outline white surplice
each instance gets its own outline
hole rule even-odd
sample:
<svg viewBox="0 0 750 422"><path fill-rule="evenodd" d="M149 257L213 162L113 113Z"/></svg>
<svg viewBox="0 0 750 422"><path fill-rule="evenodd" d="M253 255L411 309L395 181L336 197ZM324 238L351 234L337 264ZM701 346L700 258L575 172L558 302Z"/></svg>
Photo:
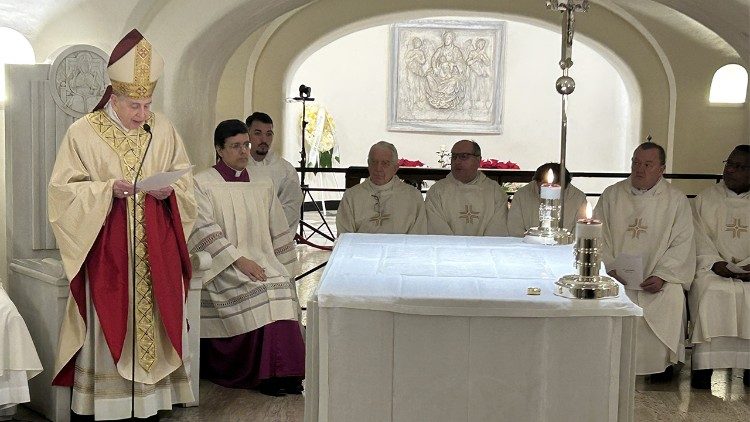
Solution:
<svg viewBox="0 0 750 422"><path fill-rule="evenodd" d="M426 234L427 229L424 202L421 192L394 176L389 182L381 186L375 185L369 178L357 185L350 188L345 191L339 206L336 218L337 232L340 235L344 233L377 233L400 234Z"/></svg>
<svg viewBox="0 0 750 422"><path fill-rule="evenodd" d="M665 280L662 290L654 294L639 290L625 289L628 296L644 310L644 317L638 328L636 371L639 375L663 372L667 366L684 360L685 290L689 289L695 273L695 247L692 218L689 202L684 194L661 178L651 190L637 194L632 186L629 178L605 189L595 209L595 217L603 221L603 242L602 259L607 270L611 270L616 258L621 254L640 255L643 263L644 277L657 276Z"/></svg>
<svg viewBox="0 0 750 422"><path fill-rule="evenodd" d="M430 188L426 195L425 204L429 234L480 236L508 236L507 225L508 197L497 182L486 177L483 173L479 172L476 178L468 183L462 183L449 174L446 178L438 181Z"/></svg>
<svg viewBox="0 0 750 422"><path fill-rule="evenodd" d="M519 237L523 237L528 229L534 227L538 227L540 222L539 218L540 192L539 188L536 182L532 181L518 190L513 196L510 209L508 212L508 231L510 236ZM585 216L586 198L585 194L573 185L567 185L565 193L564 227L572 233L575 231L576 220Z"/></svg>
<svg viewBox="0 0 750 422"><path fill-rule="evenodd" d="M750 368L750 283L717 275L711 269L714 263L723 261L741 266L750 265L750 192L739 195L729 189L722 182L703 191L693 200L696 235L697 261L696 276L689 294L689 298L692 326L691 341L695 343L692 358L693 369L726 368Z"/></svg>
<svg viewBox="0 0 750 422"><path fill-rule="evenodd" d="M42 371L42 366L30 334L23 319L0 283L0 411L30 400L28 385L28 381Z"/></svg>
<svg viewBox="0 0 750 422"><path fill-rule="evenodd" d="M262 161L257 161L250 157L247 168L251 180L260 177L269 177L273 182L276 192L278 198L281 203L288 225L293 233L296 232L299 223L301 207L303 202L303 194L300 185L299 177L293 165L270 150Z"/></svg>
<svg viewBox="0 0 750 422"><path fill-rule="evenodd" d="M226 182L217 170L211 168L195 176L196 195L198 214L194 230L189 239L188 246L191 252L205 251L213 255L212 267L205 273L201 301L201 338L224 338L250 332L278 320L298 320L299 307L293 276L293 267L296 261L296 253L293 238L294 233L288 227L281 204L275 194L272 182L269 178L257 177L248 182ZM268 281L260 282L251 279L232 264L242 256L252 260L265 269Z"/></svg>

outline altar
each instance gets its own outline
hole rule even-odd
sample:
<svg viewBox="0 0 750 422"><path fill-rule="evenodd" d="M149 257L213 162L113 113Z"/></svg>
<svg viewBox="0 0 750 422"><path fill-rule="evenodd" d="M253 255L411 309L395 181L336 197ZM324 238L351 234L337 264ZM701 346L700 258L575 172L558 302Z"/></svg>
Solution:
<svg viewBox="0 0 750 422"><path fill-rule="evenodd" d="M527 245L516 238L343 234L337 242L319 286L308 305L305 421L485 421L489 420L628 421L633 419L635 373L635 322L642 312L622 291L618 297L599 300L573 300L553 295L554 282L562 275L574 273L572 246ZM528 287L540 287L540 295L528 295Z"/></svg>

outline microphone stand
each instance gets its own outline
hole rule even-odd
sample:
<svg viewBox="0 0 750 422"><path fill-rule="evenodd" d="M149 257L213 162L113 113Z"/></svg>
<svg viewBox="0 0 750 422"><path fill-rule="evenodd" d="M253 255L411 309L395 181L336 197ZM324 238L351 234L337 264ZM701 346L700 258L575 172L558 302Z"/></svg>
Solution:
<svg viewBox="0 0 750 422"><path fill-rule="evenodd" d="M300 186L303 193L303 203L300 212L300 216L299 233L297 238L299 243L304 243L312 245L309 241L309 238L316 233L332 242L335 241L332 230L326 221L322 211L313 197L308 186L305 181L305 177L307 172L306 133L306 128L309 123L306 119L306 102L316 100L310 96L311 88L302 84L299 88L299 96L292 98L295 101L301 101L302 105L301 140L302 142L300 154ZM318 227L314 227L308 223L304 221L304 196L308 196L319 215L322 222ZM304 230L307 226L313 233L306 238ZM322 226L328 228L328 233L321 231ZM326 264L324 264L314 268L316 270ZM298 280L305 275L294 278Z"/></svg>
<svg viewBox="0 0 750 422"><path fill-rule="evenodd" d="M149 124L143 123L143 129L149 136L146 148L141 158L137 171L134 176L133 187L132 230L131 256L132 258L131 270L132 274L132 351L131 363L132 367L131 376L131 420L135 420L134 411L135 392L136 342L137 331L136 324L136 255L137 232L136 230L137 220L137 215L136 215L138 199L137 184L152 138L152 132Z"/></svg>

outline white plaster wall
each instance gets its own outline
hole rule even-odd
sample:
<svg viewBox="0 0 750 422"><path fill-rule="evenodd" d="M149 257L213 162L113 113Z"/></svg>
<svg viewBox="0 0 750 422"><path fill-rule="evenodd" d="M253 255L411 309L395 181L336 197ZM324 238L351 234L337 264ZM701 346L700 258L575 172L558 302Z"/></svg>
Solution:
<svg viewBox="0 0 750 422"><path fill-rule="evenodd" d="M387 118L389 59L389 25L384 25L356 32L330 43L313 54L300 66L287 89L287 96L293 96L301 83L312 86L316 104L325 106L335 118L341 155L341 166L366 165L366 155L370 145L378 140L388 140L397 146L401 157L420 160L431 166L437 166L437 151L441 144L452 145L456 140L468 137L476 140L482 147L484 157L515 161L524 170L532 170L546 161L559 161L561 99L553 87L561 72L558 66L560 35L549 30L520 22L508 22L505 64L505 91L503 133L499 135L391 132L386 130ZM632 119L640 114L638 97L631 101L622 78L616 69L600 55L577 40L573 50L574 65L570 73L577 81L577 88L569 98L568 168L573 171L629 171L630 152L638 142L639 125ZM285 122L291 122L283 127L284 157L297 162L300 142L297 123L302 107L295 102L285 106Z"/></svg>

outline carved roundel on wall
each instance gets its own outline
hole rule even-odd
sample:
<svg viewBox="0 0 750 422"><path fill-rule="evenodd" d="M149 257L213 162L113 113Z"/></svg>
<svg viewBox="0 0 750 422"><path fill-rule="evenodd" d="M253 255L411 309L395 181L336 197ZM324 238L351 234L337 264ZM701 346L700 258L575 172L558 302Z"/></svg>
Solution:
<svg viewBox="0 0 750 422"><path fill-rule="evenodd" d="M77 118L92 111L102 97L109 81L106 71L107 64L109 59L107 54L99 48L87 45L76 45L66 47L53 54L53 58L49 76L49 85L52 97L59 108L67 114Z"/></svg>

